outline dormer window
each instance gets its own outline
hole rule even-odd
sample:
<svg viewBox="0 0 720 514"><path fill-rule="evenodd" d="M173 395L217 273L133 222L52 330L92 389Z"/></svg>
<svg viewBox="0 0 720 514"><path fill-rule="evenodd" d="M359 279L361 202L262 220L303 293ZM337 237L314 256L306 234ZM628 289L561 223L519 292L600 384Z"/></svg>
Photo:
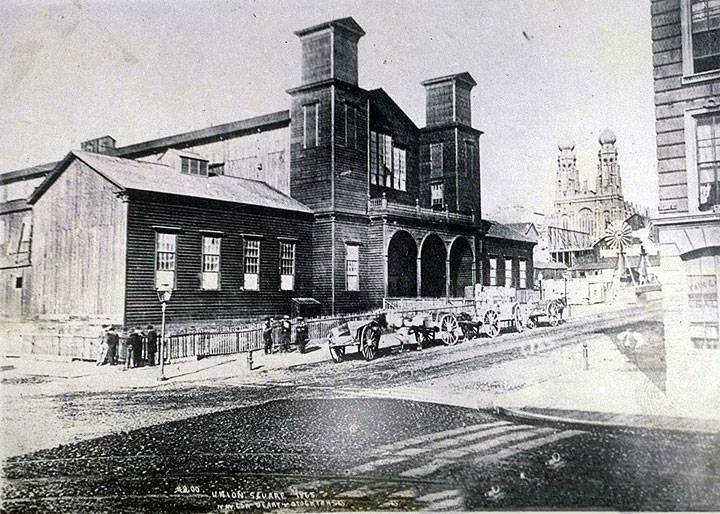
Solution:
<svg viewBox="0 0 720 514"><path fill-rule="evenodd" d="M181 157L181 173L191 175L195 175L208 176L208 161L182 156Z"/></svg>

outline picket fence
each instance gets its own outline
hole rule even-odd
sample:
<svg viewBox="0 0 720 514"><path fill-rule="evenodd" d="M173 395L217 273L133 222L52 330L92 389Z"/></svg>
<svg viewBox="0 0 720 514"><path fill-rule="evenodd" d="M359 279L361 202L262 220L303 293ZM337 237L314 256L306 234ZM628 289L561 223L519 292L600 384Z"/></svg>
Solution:
<svg viewBox="0 0 720 514"><path fill-rule="evenodd" d="M172 360L244 353L263 349L262 327L223 331L199 331L166 335L166 359ZM94 360L100 355L101 337L66 334L2 334L4 355L37 354L85 360ZM332 329L343 323L351 321L369 321L377 315L377 311L366 313L313 319L307 321L310 342L318 343L328 338ZM475 306L471 301L456 304L427 308L420 304L415 308L397 309L396 313L411 317L421 313L467 311ZM120 339L119 358L124 361L126 353L124 337ZM279 327L274 327L273 332L273 341L279 341ZM294 328L291 334L291 344L295 344Z"/></svg>

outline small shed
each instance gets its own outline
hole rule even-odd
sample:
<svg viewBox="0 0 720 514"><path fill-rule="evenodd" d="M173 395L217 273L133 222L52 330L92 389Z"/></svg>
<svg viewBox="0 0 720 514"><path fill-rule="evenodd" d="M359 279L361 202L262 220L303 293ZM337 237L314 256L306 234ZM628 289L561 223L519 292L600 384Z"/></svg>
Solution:
<svg viewBox="0 0 720 514"><path fill-rule="evenodd" d="M319 317L321 313L321 303L316 299L308 297L302 298L291 298L291 317L294 318L301 316L305 318L310 318Z"/></svg>

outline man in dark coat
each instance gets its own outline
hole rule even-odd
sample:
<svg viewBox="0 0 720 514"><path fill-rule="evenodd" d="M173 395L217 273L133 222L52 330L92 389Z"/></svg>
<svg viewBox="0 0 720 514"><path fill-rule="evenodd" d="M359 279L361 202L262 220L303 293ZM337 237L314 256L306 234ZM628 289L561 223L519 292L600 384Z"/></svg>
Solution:
<svg viewBox="0 0 720 514"><path fill-rule="evenodd" d="M136 327L128 337L128 348L129 366L134 368L139 367L142 349L142 333L139 327Z"/></svg>
<svg viewBox="0 0 720 514"><path fill-rule="evenodd" d="M107 352L107 361L111 365L116 365L118 360L118 356L119 336L114 326L110 326L105 336L105 342L108 348Z"/></svg>
<svg viewBox="0 0 720 514"><path fill-rule="evenodd" d="M285 315L282 319L281 323L280 332L280 352L288 352L291 340L291 321L289 316Z"/></svg>
<svg viewBox="0 0 720 514"><path fill-rule="evenodd" d="M271 354L272 352L273 341L272 336L273 326L273 322L272 318L268 317L264 320L262 331L264 346L264 354Z"/></svg>
<svg viewBox="0 0 720 514"><path fill-rule="evenodd" d="M155 365L155 357L157 350L157 340L158 338L157 333L152 325L147 325L146 338L147 359L148 365L153 366Z"/></svg>

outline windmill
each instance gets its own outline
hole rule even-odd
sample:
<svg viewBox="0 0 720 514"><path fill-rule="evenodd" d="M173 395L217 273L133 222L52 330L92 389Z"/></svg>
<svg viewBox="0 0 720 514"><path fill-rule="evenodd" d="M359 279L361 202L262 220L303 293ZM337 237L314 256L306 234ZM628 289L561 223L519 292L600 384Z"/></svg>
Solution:
<svg viewBox="0 0 720 514"><path fill-rule="evenodd" d="M624 251L626 247L630 246L632 239L631 240L632 228L628 223L623 221L613 221L608 226L605 232L604 239L611 249L616 249L618 253L617 260L617 266L613 274L610 287L611 292L618 286L621 278L629 267L627 263L627 258ZM629 271L633 284L637 285L631 269Z"/></svg>

